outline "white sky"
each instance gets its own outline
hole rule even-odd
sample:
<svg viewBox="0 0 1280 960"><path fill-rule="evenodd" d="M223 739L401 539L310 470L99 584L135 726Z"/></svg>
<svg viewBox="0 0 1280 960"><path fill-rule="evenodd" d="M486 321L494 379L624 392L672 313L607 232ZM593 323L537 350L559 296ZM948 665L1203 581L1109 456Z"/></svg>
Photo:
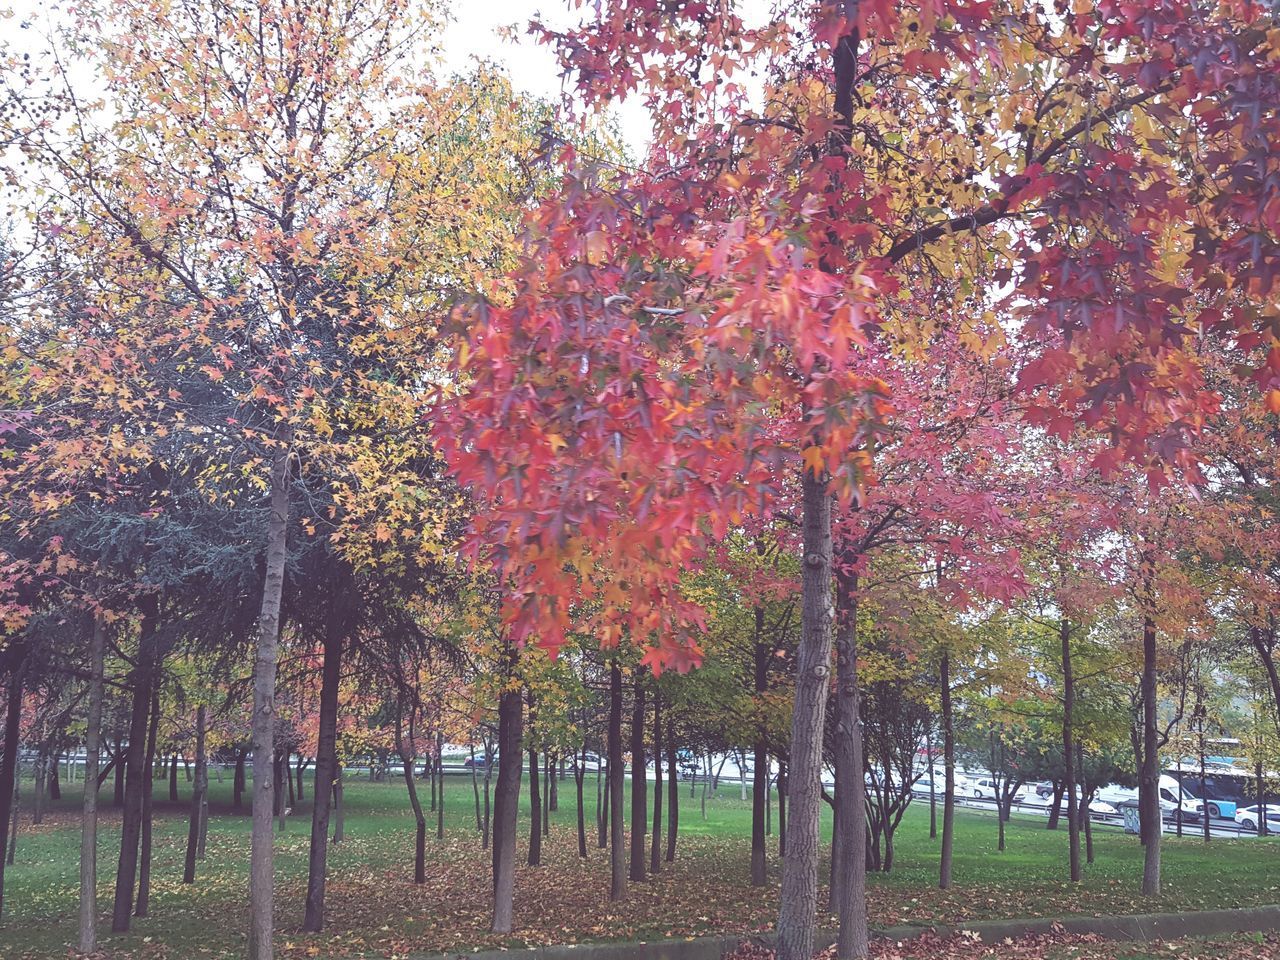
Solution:
<svg viewBox="0 0 1280 960"><path fill-rule="evenodd" d="M446 28L442 41L446 70L462 72L475 57L496 61L504 66L517 89L535 96L558 99L562 92L559 68L551 49L534 41L526 32L527 23L536 15L553 26L562 27L581 21L583 13L590 14L591 8L572 10L567 0L488 0L456 0L451 4L453 21ZM649 116L638 100L631 100L614 109L625 142L634 156L641 156L649 139ZM517 25L514 37L509 41L497 35L500 28Z"/></svg>
<svg viewBox="0 0 1280 960"><path fill-rule="evenodd" d="M451 19L439 40L446 73L463 72L478 58L504 66L517 90L556 101L562 92L558 66L550 48L534 41L527 33L527 24L536 14L553 26L563 27L579 21L593 12L591 4L575 10L567 0L453 0L449 5ZM48 47L45 38L62 17L69 0L49 3L35 0L0 0L0 8L14 11L11 19L0 19L0 40L20 51L29 50L34 58L37 52ZM649 138L649 117L637 100L623 104L614 111L623 137L634 156L642 155ZM498 36L501 28L515 26L511 40Z"/></svg>

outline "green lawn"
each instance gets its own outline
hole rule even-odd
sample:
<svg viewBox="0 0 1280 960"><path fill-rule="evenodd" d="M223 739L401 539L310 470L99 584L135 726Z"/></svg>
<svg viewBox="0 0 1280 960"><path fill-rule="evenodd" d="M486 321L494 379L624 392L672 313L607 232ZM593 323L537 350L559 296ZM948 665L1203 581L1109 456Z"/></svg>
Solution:
<svg viewBox="0 0 1280 960"><path fill-rule="evenodd" d="M476 832L470 779L447 778L445 840L428 839L428 883L415 887L412 880L412 819L403 782L372 783L350 774L347 784L346 842L331 850L328 929L318 936L300 933L309 830L309 802L298 806L277 846L279 942L282 956L403 956L412 951L466 950L489 946L694 935L715 931L746 932L772 925L780 870L772 837L770 885L761 891L748 885L750 806L734 783L723 784L703 815L683 784L680 854L676 863L614 905L607 901L607 861L594 844L595 781L587 781L589 858L577 858L572 779L563 781L542 868L521 868L517 880L517 934L501 939L488 933L488 862ZM986 917L1193 909L1280 902L1280 845L1279 841L1168 839L1165 846L1165 895L1153 902L1136 896L1142 853L1136 839L1114 830L1096 831L1097 860L1077 889L1063 881L1066 833L1046 831L1043 819L1017 819L1008 826L1008 850L996 852L996 822L989 813L958 812L953 890L936 890L937 841L928 838L928 803L914 804L900 828L893 874L873 877L869 897L873 923L882 925L931 920L961 921ZM249 818L230 810L230 775L213 784L208 856L195 887L180 884L186 829L186 803L168 805L166 784L159 780L151 910L126 936L112 937L106 932L118 842L118 812L106 805L98 860L105 957L242 957ZM77 786L68 788L40 828L21 821L15 865L7 872L0 954L4 958L64 958L75 937L79 834ZM524 856L527 818L522 825L520 856Z"/></svg>

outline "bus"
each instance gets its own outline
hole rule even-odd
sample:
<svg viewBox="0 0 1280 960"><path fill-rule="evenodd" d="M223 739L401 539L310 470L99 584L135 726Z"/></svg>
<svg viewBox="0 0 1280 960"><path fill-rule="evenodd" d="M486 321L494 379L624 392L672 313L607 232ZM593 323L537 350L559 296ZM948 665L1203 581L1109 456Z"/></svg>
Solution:
<svg viewBox="0 0 1280 960"><path fill-rule="evenodd" d="M1234 819L1237 808L1250 806L1258 802L1256 779L1253 775L1237 767L1220 764L1206 764L1202 789L1199 765L1188 762L1167 769L1165 773L1179 783L1184 791L1203 800L1210 819ZM1264 792L1264 802L1269 806L1280 804L1280 795Z"/></svg>

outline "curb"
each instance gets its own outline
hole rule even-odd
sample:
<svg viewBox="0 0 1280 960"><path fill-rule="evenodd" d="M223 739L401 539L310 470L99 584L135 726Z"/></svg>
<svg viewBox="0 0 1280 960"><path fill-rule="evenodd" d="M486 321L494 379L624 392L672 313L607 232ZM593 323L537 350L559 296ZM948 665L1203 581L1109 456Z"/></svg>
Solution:
<svg viewBox="0 0 1280 960"><path fill-rule="evenodd" d="M1037 919L975 921L970 923L908 925L871 929L872 939L911 940L930 933L946 939L964 932L991 944L1026 936L1057 933L1090 934L1112 941L1145 941L1237 933L1280 930L1280 904L1260 907L1159 914L1116 916L1071 916ZM500 950L412 954L413 960L721 960L745 941L771 946L775 938L772 932L639 942L570 944ZM819 930L815 937L815 950L822 950L835 942L835 931Z"/></svg>

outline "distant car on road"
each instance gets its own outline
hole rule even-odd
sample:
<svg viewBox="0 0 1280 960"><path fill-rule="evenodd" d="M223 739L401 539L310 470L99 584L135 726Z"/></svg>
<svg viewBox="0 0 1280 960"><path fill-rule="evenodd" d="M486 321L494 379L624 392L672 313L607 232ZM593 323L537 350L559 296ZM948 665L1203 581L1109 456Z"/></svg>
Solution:
<svg viewBox="0 0 1280 960"><path fill-rule="evenodd" d="M479 770L485 769L487 762L484 755L478 755L474 757L467 757L462 765L466 768L475 768ZM496 764L497 759L496 756L492 758L492 762Z"/></svg>
<svg viewBox="0 0 1280 960"><path fill-rule="evenodd" d="M1237 809L1234 820L1245 830L1256 830L1260 819L1260 808L1257 804L1249 807ZM1266 823L1268 831L1280 833L1280 807L1269 805L1266 808Z"/></svg>

